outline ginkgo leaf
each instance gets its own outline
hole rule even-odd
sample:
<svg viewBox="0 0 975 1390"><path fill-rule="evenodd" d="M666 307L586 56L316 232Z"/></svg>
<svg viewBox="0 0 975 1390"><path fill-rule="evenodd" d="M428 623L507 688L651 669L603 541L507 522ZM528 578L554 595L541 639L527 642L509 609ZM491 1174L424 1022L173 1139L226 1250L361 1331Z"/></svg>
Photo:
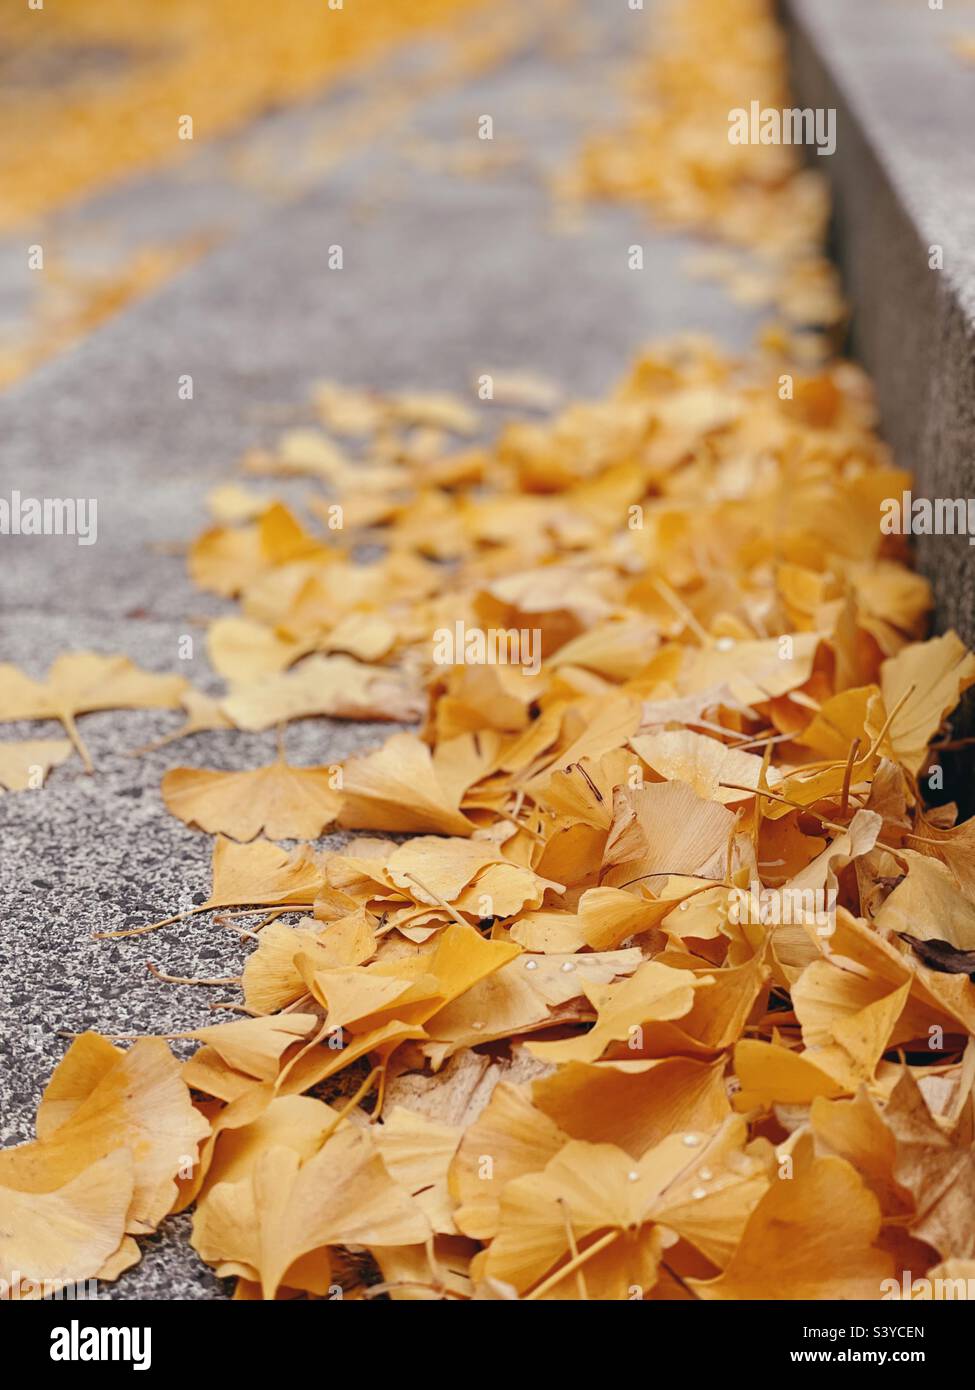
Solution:
<svg viewBox="0 0 975 1390"><path fill-rule="evenodd" d="M299 955L316 969L364 963L375 953L377 920L363 909L324 925L312 919L305 919L294 928L278 921L269 923L260 934L257 950L250 955L244 965L243 980L244 999L247 1007L260 1013L273 1013L300 998L306 991L305 979L297 965Z"/></svg>
<svg viewBox="0 0 975 1390"><path fill-rule="evenodd" d="M463 1131L453 1126L437 1122L399 1106L389 1113L376 1133L377 1146L387 1169L395 1181L414 1197L435 1232L449 1234L456 1232L447 1185L448 1169Z"/></svg>
<svg viewBox="0 0 975 1390"><path fill-rule="evenodd" d="M357 1056L375 1052L384 1064L404 1040L426 1038L423 1025L455 1000L521 954L515 943L487 941L472 928L458 922L447 927L428 948L415 955L377 961L366 967L316 969L299 954L295 963L302 969L310 992L326 1011L325 1023L309 1044L282 1070L277 1085L305 1090L341 1069ZM335 1050L319 1046L328 1034Z"/></svg>
<svg viewBox="0 0 975 1390"><path fill-rule="evenodd" d="M484 940L473 928L453 922L421 953L365 966L310 971L309 984L328 1012L327 1017L329 1028L354 1026L354 1031L371 1030L390 1020L423 1025L454 1000L522 954L516 944Z"/></svg>
<svg viewBox="0 0 975 1390"><path fill-rule="evenodd" d="M302 1163L292 1149L277 1147L263 1151L249 1177L239 1182L222 1182L212 1187L195 1215L192 1243L203 1259L226 1273L236 1273L260 1283L265 1298L272 1298L280 1285L295 1279L293 1268L302 1256L335 1244L388 1245L423 1243L431 1229L419 1206L392 1180L368 1131L345 1127L332 1136L316 1155ZM324 1289L319 1281L314 1291L325 1292L329 1283L327 1262L324 1266Z"/></svg>
<svg viewBox="0 0 975 1390"><path fill-rule="evenodd" d="M763 767L762 759L756 755L728 747L715 739L686 730L639 735L631 740L631 746L652 770L668 780L687 783L700 797L726 804L740 802L749 796L741 787L760 787ZM775 790L781 781L781 775L776 768L770 768L767 779L768 789Z"/></svg>
<svg viewBox="0 0 975 1390"><path fill-rule="evenodd" d="M347 476L351 461L336 444L320 432L303 429L289 431L280 437L275 448L273 458L273 471L277 473L311 474L338 483Z"/></svg>
<svg viewBox="0 0 975 1390"><path fill-rule="evenodd" d="M975 1259L975 1232L969 1219L975 1194L975 1140L970 1103L951 1127L939 1124L932 1116L911 1072L905 1068L881 1117L897 1144L893 1175L898 1184L911 1193L916 1207L910 1223L911 1233L935 1248L943 1258Z"/></svg>
<svg viewBox="0 0 975 1390"><path fill-rule="evenodd" d="M523 1294L532 1291L534 1297L624 1299L632 1286L649 1289L655 1284L662 1250L676 1238L653 1225L649 1212L657 1187L657 1176L615 1146L571 1140L560 1149L542 1171L511 1179L502 1192L499 1231L485 1252L474 1258L472 1276L501 1279ZM578 1245L585 1259L577 1261L569 1257ZM573 1279L573 1265L578 1263L582 1282ZM590 1238L602 1232L597 1242Z"/></svg>
<svg viewBox="0 0 975 1390"><path fill-rule="evenodd" d="M12 792L38 788L42 786L47 775L51 768L59 765L69 758L73 750L70 740L26 740L21 742L0 742L0 790L5 789Z"/></svg>
<svg viewBox="0 0 975 1390"><path fill-rule="evenodd" d="M260 493L234 482L226 482L210 490L207 496L207 505L216 522L225 525L232 525L258 517L272 504L272 500Z"/></svg>
<svg viewBox="0 0 975 1390"><path fill-rule="evenodd" d="M685 898L655 899L636 887L627 891L606 886L587 889L579 899L578 912L583 940L595 951L613 948L628 938L656 927Z"/></svg>
<svg viewBox="0 0 975 1390"><path fill-rule="evenodd" d="M259 731L288 720L321 715L339 718L409 722L419 717L422 708L418 689L408 677L393 668L363 664L343 655L309 657L292 671L269 675L237 691L222 702L221 708L239 729Z"/></svg>
<svg viewBox="0 0 975 1390"><path fill-rule="evenodd" d="M411 425L432 426L448 430L453 433L464 435L475 433L479 426L478 417L468 404L459 398L446 392L428 391L400 392L390 398L387 409L393 418Z"/></svg>
<svg viewBox="0 0 975 1390"><path fill-rule="evenodd" d="M865 976L878 982L878 994L886 994L908 981L911 994L897 1025L896 1042L930 1038L930 1027L941 1027L945 1033L967 1034L975 1027L975 1002L967 980L963 976L934 972L915 962L905 946L889 942L865 922L838 907L835 932L828 936L815 936L817 950L831 960L833 970Z"/></svg>
<svg viewBox="0 0 975 1390"><path fill-rule="evenodd" d="M853 975L841 980L843 973L825 962L813 962L792 988L796 1013L803 1025L803 1036L807 1046L803 1056L820 1070L833 1077L852 1093L862 1083L872 1083L881 1057L890 1044L898 1021L908 1000L910 986L907 981L896 990L878 995L875 989L862 990L863 981Z"/></svg>
<svg viewBox="0 0 975 1390"><path fill-rule="evenodd" d="M721 1269L738 1250L747 1223L760 1200L767 1194L772 1174L772 1155L755 1144L755 1152L746 1152L747 1126L739 1116L727 1116L714 1132L689 1132L696 1142L693 1159L688 1157L688 1133L668 1135L644 1155L640 1166L655 1177L656 1191L648 1212Z"/></svg>
<svg viewBox="0 0 975 1390"><path fill-rule="evenodd" d="M912 644L882 665L879 682L887 709L893 716L889 736L896 758L913 774L920 770L927 756L927 745L940 728L945 718L957 705L963 692L975 682L975 659L952 630L927 642Z"/></svg>
<svg viewBox="0 0 975 1390"><path fill-rule="evenodd" d="M570 1137L613 1144L637 1158L674 1131L697 1135L717 1128L730 1111L724 1077L724 1062L709 1063L681 1057L662 1059L592 1063L570 1062L532 1083L532 1101Z"/></svg>
<svg viewBox="0 0 975 1390"><path fill-rule="evenodd" d="M340 823L346 827L398 831L430 831L447 835L469 836L475 827L460 810L456 791L445 785L427 747L411 734L394 734L379 751L350 759L345 763Z"/></svg>
<svg viewBox="0 0 975 1390"><path fill-rule="evenodd" d="M110 657L80 650L60 656L53 663L44 682L35 682L13 665L0 665L0 721L47 719L59 720L83 759L88 770L92 770L91 760L75 726L76 716L93 711L119 709L175 708L186 688L186 681L180 676L156 675L141 670L123 656Z"/></svg>
<svg viewBox="0 0 975 1390"><path fill-rule="evenodd" d="M189 552L189 566L191 574L200 587L228 596L238 593L259 573L301 558L327 558L327 548L317 539L308 533L290 510L282 503L272 501L253 524L236 527L214 526L196 540Z"/></svg>
<svg viewBox="0 0 975 1390"><path fill-rule="evenodd" d="M808 1053L794 1051L771 1042L743 1038L735 1045L734 1066L741 1087L735 1101L743 1107L770 1106L775 1103L808 1105L818 1097L835 1098L847 1092L843 1082L819 1068Z"/></svg>
<svg viewBox="0 0 975 1390"><path fill-rule="evenodd" d="M938 859L948 867L961 890L970 902L975 902L975 820L968 820L958 825L947 828L940 827L919 811L917 819L920 833L916 835L908 834L905 843L919 853Z"/></svg>
<svg viewBox="0 0 975 1390"><path fill-rule="evenodd" d="M894 1175L898 1147L890 1127L885 1123L880 1105L869 1096L866 1087L862 1087L852 1099L816 1099L810 1107L809 1118L815 1138L817 1153L832 1153L852 1164L877 1198L886 1217L902 1215L909 1210L911 1203L907 1189L899 1184Z"/></svg>
<svg viewBox="0 0 975 1390"><path fill-rule="evenodd" d="M693 1006L695 989L705 982L688 973L649 960L631 977L616 985L585 986L586 993L598 1011L597 1023L589 1032L566 1041L533 1043L529 1049L542 1060L553 1062L594 1062L602 1056L607 1047L614 1043L625 1043L638 1036L644 1024L654 1020L668 1020L682 1018Z"/></svg>
<svg viewBox="0 0 975 1390"><path fill-rule="evenodd" d="M775 1180L752 1214L738 1246L723 1274L714 1280L688 1280L698 1297L707 1299L879 1299L892 1269L891 1257L874 1246L880 1231L881 1213L878 1202L851 1165L838 1157L819 1157L790 1180Z"/></svg>
<svg viewBox="0 0 975 1390"><path fill-rule="evenodd" d="M386 862L385 873L390 882L406 891L417 900L433 906L442 901L453 903L477 875L489 865L504 862L504 856L498 847L488 842L465 839L450 839L431 836L418 836L393 850Z"/></svg>
<svg viewBox="0 0 975 1390"><path fill-rule="evenodd" d="M123 1240L133 1184L133 1159L129 1149L120 1149L95 1161L59 1187L37 1192L6 1186L0 1178L0 1274L7 1297L23 1296L24 1282L57 1289L95 1277Z"/></svg>
<svg viewBox="0 0 975 1390"><path fill-rule="evenodd" d="M292 1013L278 1017L245 1019L195 1030L186 1035L208 1044L228 1065L261 1081L271 1081L278 1075L281 1059L288 1049L308 1036L317 1023L315 1014Z"/></svg>
<svg viewBox="0 0 975 1390"><path fill-rule="evenodd" d="M361 663L376 663L389 656L396 644L398 634L396 624L380 613L356 611L338 623L321 643L323 650L331 654L339 653L351 656Z"/></svg>
<svg viewBox="0 0 975 1390"><path fill-rule="evenodd" d="M219 675L232 684L251 684L266 676L283 671L293 664L310 649L303 643L283 640L274 632L262 624L244 618L224 617L214 621L207 633L207 649L210 662Z"/></svg>
<svg viewBox="0 0 975 1390"><path fill-rule="evenodd" d="M483 1239L495 1236L500 1224L500 1199L507 1182L522 1175L541 1171L552 1157L562 1149L569 1138L550 1117L534 1106L526 1089L502 1083L495 1089L485 1110L463 1135L450 1166L448 1178L451 1195L457 1203L455 1221L459 1230L472 1237Z"/></svg>
<svg viewBox="0 0 975 1390"><path fill-rule="evenodd" d="M264 1151L274 1146L291 1148L302 1160L312 1157L342 1121L341 1113L312 1097L276 1095L271 1085L252 1085L242 1096L226 1105L212 1117L210 1135L201 1147L200 1160L191 1177L182 1183L182 1194L175 1210L182 1211L219 1182L239 1182L248 1176Z"/></svg>
<svg viewBox="0 0 975 1390"><path fill-rule="evenodd" d="M949 868L939 860L908 851L904 856L908 872L886 899L874 919L878 929L923 941L931 941L936 951L939 941L961 952L975 951L975 905L959 892L957 880Z"/></svg>
<svg viewBox="0 0 975 1390"><path fill-rule="evenodd" d="M471 1257L470 1243L462 1237L439 1235L423 1246L372 1247L371 1253L383 1275L391 1301L417 1301L440 1300L449 1294L459 1298L472 1298L473 1290L468 1271ZM431 1277L436 1279L437 1283L430 1283Z"/></svg>
<svg viewBox="0 0 975 1390"><path fill-rule="evenodd" d="M64 1124L119 1063L120 1050L108 1040L95 1033L85 1033L76 1039L52 1075L45 1089L37 1110L35 1127L38 1139L44 1140Z"/></svg>
<svg viewBox="0 0 975 1390"><path fill-rule="evenodd" d="M212 527L197 538L189 551L189 571L194 581L202 588L211 590L226 597L236 595L264 565L259 526L252 524L243 526L223 525Z"/></svg>
<svg viewBox="0 0 975 1390"><path fill-rule="evenodd" d="M246 772L225 772L178 767L164 774L161 790L166 809L189 825L194 825L211 834L224 834L240 841L250 841L263 832L270 839L315 839L334 821L341 804L341 793L333 789L334 771L328 767L298 768L279 760L265 767Z"/></svg>
<svg viewBox="0 0 975 1390"><path fill-rule="evenodd" d="M523 957L512 960L436 1012L425 1024L430 1041L423 1044L423 1052L437 1065L462 1046L471 1046L534 1032L550 1023L564 1024L589 1016L591 1005L582 992L589 985L605 984L633 973L641 963L641 954L637 950L563 956Z"/></svg>
<svg viewBox="0 0 975 1390"><path fill-rule="evenodd" d="M735 819L730 811L718 803L699 797L691 787L681 782L648 783L637 790L618 788L615 795L613 824L606 844L605 863L622 867L604 879L612 887L611 879L619 878L621 886L630 881L672 874L711 876L722 874Z"/></svg>
<svg viewBox="0 0 975 1390"><path fill-rule="evenodd" d="M748 640L700 649L682 670L679 685L680 693L687 694L715 686L726 685L735 699L746 705L760 704L801 686L809 677L819 639L816 633L787 634L788 646L783 646L782 639Z"/></svg>
<svg viewBox="0 0 975 1390"><path fill-rule="evenodd" d="M377 430L384 419L385 409L382 398L377 393L329 380L317 382L313 395L316 410L325 425L336 433L345 436L365 436Z"/></svg>
<svg viewBox="0 0 975 1390"><path fill-rule="evenodd" d="M127 1150L133 1164L133 1185L123 1228L136 1233L152 1231L172 1207L176 1194L175 1176L209 1131L207 1122L194 1108L176 1062L163 1042L150 1038L139 1039L128 1052L115 1051L115 1062L108 1066L105 1050L99 1047L94 1067L89 1044L83 1036L73 1044L53 1076L52 1087L61 1101L60 1122L54 1127L45 1126L43 1137L34 1142L0 1151L0 1184L25 1193L48 1193L64 1187L108 1154ZM78 1101L67 1111L62 1098L73 1091Z"/></svg>
<svg viewBox="0 0 975 1390"><path fill-rule="evenodd" d="M538 792L538 800L548 808L567 816L571 822L575 821L608 830L613 820L613 789L621 784L626 775L625 769L628 759L617 754L609 753L594 761L586 757L551 775L545 787Z"/></svg>
<svg viewBox="0 0 975 1390"><path fill-rule="evenodd" d="M219 835L214 844L212 862L212 889L206 905L210 907L255 905L300 904L310 907L323 883L323 870L314 854L305 847L289 852L265 840L242 845Z"/></svg>

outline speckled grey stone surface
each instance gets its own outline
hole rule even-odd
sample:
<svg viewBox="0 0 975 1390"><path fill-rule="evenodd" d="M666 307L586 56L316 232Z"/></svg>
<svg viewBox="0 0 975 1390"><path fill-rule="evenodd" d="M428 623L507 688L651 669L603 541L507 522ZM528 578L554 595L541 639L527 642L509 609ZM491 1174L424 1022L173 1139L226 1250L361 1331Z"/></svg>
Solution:
<svg viewBox="0 0 975 1390"><path fill-rule="evenodd" d="M641 342L677 331L708 330L732 346L750 342L756 320L712 285L690 280L682 270L689 244L654 232L634 209L590 208L578 236L556 231L547 179L571 153L581 130L612 114L616 89L611 62L645 42L649 12L584 5L601 23L601 45L569 58L538 45L464 90L442 92L414 114L414 131L451 144L471 137L478 114L492 113L497 134L519 142L520 159L489 177L468 179L420 169L387 137L359 151L295 204L270 208L202 262L0 400L0 493L98 498L98 543L86 549L68 537L0 539L1 655L38 677L60 651L122 652L152 671L179 671L204 688L210 683L197 618L222 606L191 588L180 557L155 546L190 539L203 526L205 492L231 475L241 451L269 437L265 410L303 404L310 384L324 375L381 388L414 386L466 391L478 370L530 368L553 376L575 394L601 391L620 374ZM37 1099L65 1044L62 1031L172 1032L214 1020L209 1003L235 997L233 989L174 988L148 975L147 960L174 974L236 975L245 956L239 936L200 917L143 937L93 941L91 933L147 923L207 896L211 841L165 814L159 794L160 775L174 763L244 769L273 755L274 736L211 732L137 759L127 752L178 726L178 714L121 711L85 717L81 727L97 768L88 778L76 759L53 772L42 791L0 796L0 1143L30 1138ZM194 1257L182 1217L144 1243L144 1260L103 1293L114 1298L223 1298L229 1291ZM289 727L286 747L295 762L330 761L383 739L383 726L308 721ZM58 736L55 725L4 725L0 737ZM647 249L643 272L627 270L627 248L637 241ZM345 246L345 269L328 271L325 253L332 242ZM196 660L177 661L178 637L195 633ZM194 377L194 401L177 400L177 377Z"/></svg>

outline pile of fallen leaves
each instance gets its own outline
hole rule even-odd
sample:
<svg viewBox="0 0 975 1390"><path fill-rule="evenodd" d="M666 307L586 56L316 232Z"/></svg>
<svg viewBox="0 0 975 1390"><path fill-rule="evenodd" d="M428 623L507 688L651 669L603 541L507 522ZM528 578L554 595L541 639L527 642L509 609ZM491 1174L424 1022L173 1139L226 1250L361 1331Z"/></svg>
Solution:
<svg viewBox="0 0 975 1390"><path fill-rule="evenodd" d="M772 305L780 318L775 331L798 356L819 354L846 312L836 271L823 252L830 213L830 199L825 174L807 164L802 148L787 144L733 143L728 138L730 113L757 102L759 109L780 111L791 106L784 34L777 20L773 0L682 0L664 7L659 19L660 39L633 74L629 116L622 128L589 140L574 176L565 182L565 192L640 203L660 222L713 238L720 246L696 262L702 271L722 279L734 297L746 303Z"/></svg>
<svg viewBox="0 0 975 1390"><path fill-rule="evenodd" d="M336 76L385 53L402 39L420 36L478 6L453 0L370 0L370 5L282 0L271 6L251 0L140 0L138 7L121 0L63 0L45 7L5 6L0 16L5 82L0 98L0 170L7 193L0 214L0 226L26 222L130 174L173 161L186 153L178 122L192 117L193 140L208 141L226 134L262 111L306 100Z"/></svg>
<svg viewBox="0 0 975 1390"><path fill-rule="evenodd" d="M242 977L243 1017L192 1032L201 1047L181 1066L161 1039L139 1039L127 1052L90 1033L72 1044L42 1098L35 1142L0 1153L0 1277L34 1281L113 1277L139 1257L134 1238L193 1204L193 1246L243 1297L608 1298L880 1297L888 1279L975 1272L970 1158L975 1068L975 825L930 802L941 773L933 743L975 672L975 661L953 634L922 642L930 592L879 529L880 500L908 486L875 434L869 388L858 368L841 363L782 388L781 362L734 362L693 340L644 354L608 398L512 419L490 445L477 442L475 412L446 395L383 396L324 383L314 398L321 422L243 460L247 476L304 475L313 489L305 520L246 481L221 488L211 500L221 519L191 547L196 582L240 604L209 629L210 657L229 689L216 699L112 657L64 656L42 684L0 668L0 718L60 718L70 739L4 752L4 781L17 786L25 764L64 759L86 709L184 704L184 735L212 726L263 730L307 715L422 722L340 765L167 772L161 792L171 812L214 836L212 893L201 910L261 910ZM517 634L536 661L437 661L460 632ZM349 831L340 850L278 844Z"/></svg>

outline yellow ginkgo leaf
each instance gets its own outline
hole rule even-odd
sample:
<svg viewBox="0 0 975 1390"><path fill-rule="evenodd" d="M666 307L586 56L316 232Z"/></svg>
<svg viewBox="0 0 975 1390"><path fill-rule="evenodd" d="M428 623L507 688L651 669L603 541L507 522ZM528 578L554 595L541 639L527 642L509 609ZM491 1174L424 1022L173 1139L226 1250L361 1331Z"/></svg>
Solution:
<svg viewBox="0 0 975 1390"><path fill-rule="evenodd" d="M221 708L236 727L250 731L263 730L285 721L314 716L367 720L412 722L423 712L419 690L409 677L396 669L360 663L344 655L316 655L308 658L292 670L268 675L235 691L222 702Z"/></svg>
<svg viewBox="0 0 975 1390"><path fill-rule="evenodd" d="M0 1178L0 1274L6 1297L24 1297L27 1285L39 1286L37 1296L53 1291L56 1296L68 1283L79 1283L96 1276L123 1241L133 1184L133 1159L129 1149L120 1149L90 1164L60 1187L38 1192L5 1186Z"/></svg>
<svg viewBox="0 0 975 1390"><path fill-rule="evenodd" d="M291 1148L303 1161L317 1153L327 1138L344 1122L340 1113L319 1100L310 1097L276 1095L271 1086L252 1086L239 1098L226 1105L213 1116L211 1134L201 1147L200 1160L191 1178L183 1183L181 1197L176 1210L182 1210L219 1182L240 1182L249 1175L263 1152L274 1146Z"/></svg>
<svg viewBox="0 0 975 1390"><path fill-rule="evenodd" d="M541 1171L508 1181L501 1196L500 1228L488 1248L476 1257L471 1268L473 1278L491 1277L509 1283L522 1295L563 1299L582 1298L624 1300L634 1286L649 1290L656 1282L662 1250L677 1237L654 1225L648 1213L659 1186L659 1175L614 1146L569 1140Z"/></svg>
<svg viewBox="0 0 975 1390"><path fill-rule="evenodd" d="M975 1196L975 1134L973 1130L970 1098L959 1116L942 1124L933 1117L913 1074L904 1068L881 1116L896 1144L893 1178L912 1195L915 1209L910 1221L911 1234L935 1248L944 1259L975 1259L975 1235L969 1216Z"/></svg>
<svg viewBox="0 0 975 1390"><path fill-rule="evenodd" d="M911 934L920 940L932 939L945 941L961 950L975 950L975 904L959 892L958 880L948 865L935 858L905 850L904 857L908 872L884 902L874 919L877 928L892 935L902 932Z"/></svg>
<svg viewBox="0 0 975 1390"><path fill-rule="evenodd" d="M647 783L634 791L625 786L616 789L614 805L614 819L606 845L605 863L617 867L603 879L610 886L628 886L631 881L644 880L659 875L698 875L704 877L723 877L729 841L734 830L735 817L726 807L701 797L689 786L681 782Z"/></svg>
<svg viewBox="0 0 975 1390"><path fill-rule="evenodd" d="M532 1083L533 1104L559 1126L569 1137L613 1144L637 1158L673 1132L698 1134L716 1129L730 1112L722 1060L711 1064L682 1056L663 1059L591 1063L569 1062Z"/></svg>
<svg viewBox="0 0 975 1390"><path fill-rule="evenodd" d="M249 1008L261 1013L273 1013L300 998L308 988L296 962L299 954L316 969L364 964L374 953L376 946L376 919L362 909L324 925L312 919L305 919L293 928L280 921L270 922L260 934L257 948L245 962L243 977L244 999Z"/></svg>
<svg viewBox="0 0 975 1390"><path fill-rule="evenodd" d="M945 718L957 705L963 692L975 682L975 656L969 653L954 631L949 631L926 642L911 644L882 665L880 675L880 683L886 708L894 716L888 734L896 759L911 772L917 774L927 758L927 745L940 728Z"/></svg>
<svg viewBox="0 0 975 1390"><path fill-rule="evenodd" d="M323 882L323 870L315 855L305 847L289 852L265 840L242 845L221 836L214 843L212 862L212 887L207 906L302 904L310 909Z"/></svg>
<svg viewBox="0 0 975 1390"><path fill-rule="evenodd" d="M909 1191L897 1182L894 1173L897 1156L897 1144L890 1128L884 1121L880 1106L870 1096L865 1086L851 1099L826 1100L823 1096L814 1100L809 1111L809 1118L815 1139L817 1153L835 1155L851 1163L877 1198L886 1218L904 1215L911 1206Z"/></svg>
<svg viewBox="0 0 975 1390"><path fill-rule="evenodd" d="M12 792L38 788L42 786L50 769L61 764L72 754L72 743L68 740L27 740L20 742L0 742L0 790L5 789Z"/></svg>
<svg viewBox="0 0 975 1390"><path fill-rule="evenodd" d="M432 836L418 836L393 850L386 862L385 873L391 883L407 892L418 902L425 902L432 906L444 901L453 904L470 882L490 864L505 862L500 847L489 842L456 838L452 839Z"/></svg>
<svg viewBox="0 0 975 1390"><path fill-rule="evenodd" d="M169 1211L177 1195L175 1176L194 1157L199 1144L210 1129L204 1117L194 1109L178 1065L163 1042L150 1038L139 1039L126 1053L112 1048L116 1058L112 1064L101 1040L92 1046L83 1036L73 1044L52 1077L52 1092L58 1108L47 1112L42 1137L36 1141L0 1151L0 1184L27 1193L49 1193L65 1186L107 1155L120 1151L130 1152L133 1168L133 1186L123 1228L136 1233L152 1231Z"/></svg>
<svg viewBox="0 0 975 1390"><path fill-rule="evenodd" d="M377 752L350 759L345 763L340 821L346 827L396 831L426 831L450 835L469 836L474 826L460 811L457 791L442 782L427 746L412 734L394 734Z"/></svg>
<svg viewBox="0 0 975 1390"><path fill-rule="evenodd" d="M239 841L250 841L262 832L270 839L316 839L334 821L341 804L341 793L333 788L334 770L328 767L295 767L280 760L267 766L245 772L229 772L181 767L169 770L162 779L161 793L168 811L189 825L194 825L209 833L227 835Z"/></svg>
<svg viewBox="0 0 975 1390"><path fill-rule="evenodd" d="M654 772L670 781L678 781L688 784L699 797L729 805L747 799L748 793L741 787L760 787L763 767L762 757L729 747L718 740L686 730L637 735L629 744ZM767 788L774 791L781 781L781 775L775 767L768 769Z"/></svg>
<svg viewBox="0 0 975 1390"><path fill-rule="evenodd" d="M425 1028L431 1041L423 1044L423 1053L437 1065L460 1048L534 1032L550 1023L564 1024L591 1017L591 1004L582 994L587 985L605 984L634 972L641 963L641 953L637 950L565 955L524 956L509 962L477 983L426 1021Z"/></svg>
<svg viewBox="0 0 975 1390"><path fill-rule="evenodd" d="M319 1152L303 1163L293 1149L281 1147L266 1148L245 1180L214 1184L195 1215L192 1243L203 1259L225 1274L233 1273L260 1283L265 1298L273 1298L280 1284L297 1285L294 1267L301 1257L333 1245L394 1245L423 1243L430 1233L429 1224L418 1204L391 1179L368 1130L343 1127L327 1140ZM311 1286L311 1292L327 1292L330 1270L326 1260Z"/></svg>
<svg viewBox="0 0 975 1390"><path fill-rule="evenodd" d="M789 1180L775 1179L750 1217L738 1247L722 1275L714 1280L688 1279L698 1297L706 1299L879 1299L883 1292L882 1281L892 1273L892 1258L875 1246L881 1223L880 1205L853 1167L842 1159L830 1156L815 1159L804 1172L798 1172Z"/></svg>
<svg viewBox="0 0 975 1390"><path fill-rule="evenodd" d="M508 1182L517 1177L541 1171L552 1157L562 1149L570 1137L548 1115L534 1106L526 1089L502 1083L495 1089L485 1110L464 1133L449 1169L449 1189L457 1205L454 1216L458 1229L471 1237L483 1240L494 1236L499 1228L501 1194Z"/></svg>
<svg viewBox="0 0 975 1390"><path fill-rule="evenodd" d="M307 1037L318 1021L314 1014L289 1013L265 1018L244 1019L195 1030L185 1035L208 1044L231 1067L261 1081L273 1080L277 1076L281 1059L288 1049Z"/></svg>
<svg viewBox="0 0 975 1390"><path fill-rule="evenodd" d="M139 669L128 658L78 651L60 656L52 665L45 680L37 683L12 664L0 665L0 721L52 719L59 720L91 772L91 761L75 727L75 716L95 711L121 709L176 708L188 685L181 676L152 674Z"/></svg>
<svg viewBox="0 0 975 1390"><path fill-rule="evenodd" d="M585 986L585 992L598 1012L598 1020L589 1032L565 1041L530 1043L530 1050L544 1062L595 1062L612 1043L631 1043L640 1038L644 1025L652 1021L679 1019L688 1013L694 1004L695 990L707 981L708 977L699 978L684 970L676 970L653 961L647 961L629 978L616 985Z"/></svg>
<svg viewBox="0 0 975 1390"><path fill-rule="evenodd" d="M685 694L724 684L737 701L747 705L761 704L800 686L809 678L819 638L816 633L794 633L787 636L788 647L784 647L781 638L745 641L699 649L685 666L680 675L679 690Z"/></svg>
<svg viewBox="0 0 975 1390"><path fill-rule="evenodd" d="M438 1122L399 1106L388 1114L375 1133L377 1146L387 1169L396 1182L415 1198L436 1233L451 1234L456 1232L447 1185L448 1169L463 1132L454 1126Z"/></svg>
<svg viewBox="0 0 975 1390"><path fill-rule="evenodd" d="M216 671L232 685L248 685L266 676L284 671L308 651L308 647L301 643L283 640L262 624L246 618L224 617L214 621L207 632L207 650L210 661Z"/></svg>

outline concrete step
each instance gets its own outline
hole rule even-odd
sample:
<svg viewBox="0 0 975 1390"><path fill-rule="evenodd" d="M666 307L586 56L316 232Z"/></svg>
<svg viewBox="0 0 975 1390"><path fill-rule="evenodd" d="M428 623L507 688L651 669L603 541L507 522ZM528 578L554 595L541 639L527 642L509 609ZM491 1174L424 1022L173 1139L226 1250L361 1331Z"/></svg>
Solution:
<svg viewBox="0 0 975 1390"><path fill-rule="evenodd" d="M836 154L812 160L829 174L835 197L835 250L853 308L852 349L875 379L883 429L900 465L916 474L915 495L941 499L975 497L975 63L957 49L957 41L975 36L975 9L947 3L937 8L921 0L783 0L795 91L799 106L836 108ZM917 563L936 588L938 629L954 626L970 646L975 642L975 552L964 535L918 536Z"/></svg>

